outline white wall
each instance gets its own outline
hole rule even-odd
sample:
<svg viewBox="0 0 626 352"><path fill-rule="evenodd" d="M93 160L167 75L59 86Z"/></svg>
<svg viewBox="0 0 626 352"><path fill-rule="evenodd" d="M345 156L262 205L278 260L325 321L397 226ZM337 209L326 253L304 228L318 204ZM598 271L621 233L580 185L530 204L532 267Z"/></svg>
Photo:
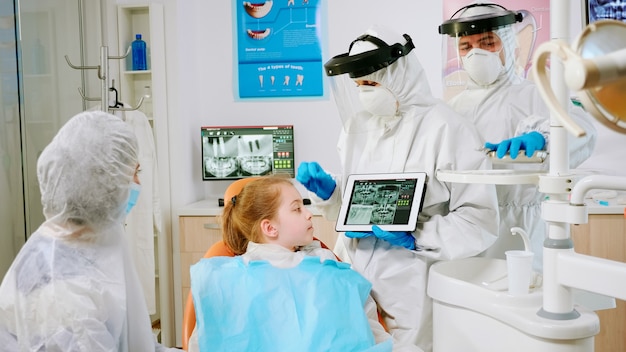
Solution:
<svg viewBox="0 0 626 352"><path fill-rule="evenodd" d="M170 113L172 136L172 152L173 208L206 198L218 199L226 188L227 181L201 181L200 143L199 128L203 125L293 124L296 138L295 152L296 164L305 161L317 161L330 172L341 172L335 145L341 125L332 95L328 93L326 99L314 100L301 100L235 101L233 67L234 62L232 1L167 0L176 3L177 21L175 29L166 23L168 33L177 32L175 42L168 41L168 85L176 84L176 90L169 89L170 99L176 96L178 109ZM438 27L442 21L442 0L431 0L426 7L422 1L396 0L384 2L387 8L380 10L381 2L373 0L329 0L328 5L328 41L323 58L324 62L333 56L347 51L349 43L373 24L385 24L400 33L408 33L413 39L417 53L426 71L433 94L442 98L441 74L441 58L442 36L438 34ZM572 5L572 30L577 34L581 27L580 5ZM171 64L177 59L177 68L173 72Z"/></svg>
<svg viewBox="0 0 626 352"><path fill-rule="evenodd" d="M317 161L330 172L340 172L340 167L335 145L341 128L340 119L331 95L319 100L235 101L233 83L234 58L232 1L180 0L160 0L165 3L169 117L170 143L173 268L175 286L180 280L176 274L179 270L178 248L179 238L177 210L195 201L206 199L217 202L227 186L227 181L202 182L199 128L203 125L293 124L296 139L295 152L296 164L305 161ZM388 8L381 12L379 0L328 0L328 41L323 59L324 63L332 56L346 52L349 44L372 24L386 24L398 32L411 34L416 46L416 50L427 72L434 93L440 97L441 87L439 72L440 64L441 39L437 31L442 11L440 1L430 1L427 7L419 6L422 2L407 0L385 1ZM175 297L176 313L176 335L179 342L182 313L179 297Z"/></svg>
<svg viewBox="0 0 626 352"><path fill-rule="evenodd" d="M218 198L226 188L227 181L201 182L200 144L199 127L205 125L293 124L296 139L295 152L296 165L303 161L317 161L326 169L332 172L339 172L340 166L335 146L341 124L334 102L330 93L322 100L235 101L233 83L233 18L231 1L196 1L186 0L178 2L178 48L179 62L178 83L179 115L174 118L181 123L180 139L185 142L173 160L179 184L173 187L180 188L182 200L188 202L205 198ZM441 8L436 1L431 1L428 7L421 6L420 2L405 0L387 2L388 8L380 12L380 1L368 0L338 0L328 2L328 52L324 53L323 62L333 56L347 51L348 44L374 23L387 24L400 33L408 33L413 37L418 54L427 70L434 92L440 93L440 80L438 74L441 43L437 28L441 21Z"/></svg>
<svg viewBox="0 0 626 352"><path fill-rule="evenodd" d="M171 179L172 223L174 261L174 274L177 267L178 231L177 209L196 201L210 198L217 201L229 182L223 181L202 182L201 177L201 150L199 128L203 125L293 124L296 137L296 164L305 161L317 161L330 172L341 172L335 146L341 126L338 114L330 92L324 100L236 101L234 96L233 77L234 62L232 1L182 0L160 0L165 6L165 24L166 32ZM346 52L350 42L373 24L384 24L412 37L419 57L426 71L433 95L442 97L441 74L441 49L442 39L437 30L442 21L442 0L421 1L407 0L389 0L384 2L372 0L328 0L328 41L323 62L335 55ZM572 37L581 29L580 5L572 5ZM177 307L177 329L180 329L181 307ZM116 0L120 3L136 2L133 0Z"/></svg>

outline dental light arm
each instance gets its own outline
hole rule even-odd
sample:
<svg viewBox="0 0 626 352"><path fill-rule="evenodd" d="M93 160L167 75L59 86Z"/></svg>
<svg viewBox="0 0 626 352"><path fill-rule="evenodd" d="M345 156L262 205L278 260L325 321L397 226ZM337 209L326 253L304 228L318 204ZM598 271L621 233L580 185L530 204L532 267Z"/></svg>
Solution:
<svg viewBox="0 0 626 352"><path fill-rule="evenodd" d="M562 105L558 101L552 89L549 76L546 72L546 65L549 59L563 61L563 81L569 89L575 91L582 104L588 112L605 125L621 133L626 132L626 110L623 103L623 95L626 90L626 43L623 38L626 34L626 23L614 20L601 20L587 26L571 47L565 41L556 39L541 45L537 50L534 56L535 64L532 71L539 90L547 104L560 123L571 133L577 137L585 136L585 131L570 118Z"/></svg>
<svg viewBox="0 0 626 352"><path fill-rule="evenodd" d="M571 54L568 53L568 58L565 62L565 82L570 89L577 91L594 87L612 82L626 77L626 48L592 59L584 59L580 57L569 48L563 48L566 52L570 50Z"/></svg>
<svg viewBox="0 0 626 352"><path fill-rule="evenodd" d="M563 40L553 40L552 41L543 43L537 50L534 56L535 65L532 71L534 75L534 79L538 82L537 87L549 107L566 129L572 134L577 137L581 137L586 135L585 129L583 129L570 118L564 107L559 104L556 96L551 88L549 75L546 71L546 65L551 54L558 56L565 63L569 57L576 55Z"/></svg>

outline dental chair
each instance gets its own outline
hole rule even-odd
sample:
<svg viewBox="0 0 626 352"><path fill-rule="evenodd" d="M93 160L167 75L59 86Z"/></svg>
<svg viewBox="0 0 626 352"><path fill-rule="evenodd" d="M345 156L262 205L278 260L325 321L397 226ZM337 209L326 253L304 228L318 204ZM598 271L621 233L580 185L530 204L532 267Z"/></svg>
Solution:
<svg viewBox="0 0 626 352"><path fill-rule="evenodd" d="M196 324L196 318L192 295L190 289L185 305L183 315L182 338L183 349L188 351L188 343ZM221 240L214 244L208 249L203 258L208 258L218 256L226 256L231 257L235 256L234 252ZM228 186L224 194L224 200L227 201L238 194L248 182L258 179L260 177L250 177L241 179L235 181ZM320 242L322 247L328 249L330 248L320 240ZM319 239L315 238L314 239L319 241Z"/></svg>

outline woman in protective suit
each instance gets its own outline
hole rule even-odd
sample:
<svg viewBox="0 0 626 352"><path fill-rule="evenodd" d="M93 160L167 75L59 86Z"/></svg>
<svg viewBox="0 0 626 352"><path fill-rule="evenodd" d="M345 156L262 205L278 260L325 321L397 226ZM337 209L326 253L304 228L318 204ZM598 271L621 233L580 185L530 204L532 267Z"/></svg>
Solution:
<svg viewBox="0 0 626 352"><path fill-rule="evenodd" d="M45 221L30 237L15 258L0 287L0 346L7 351L163 351L170 350L158 344L152 332L150 318L135 268L129 252L123 225L124 218L137 198L139 189L137 174L139 168L136 137L120 118L100 111L79 113L67 122L43 151L38 160L37 171Z"/></svg>
<svg viewBox="0 0 626 352"><path fill-rule="evenodd" d="M330 176L317 162L304 162L298 167L297 178L311 193L312 202L329 219L336 219L347 174L357 173L426 172L428 178L425 197L416 230L412 233L383 231L374 225L372 232L340 234L335 250L339 255L373 283L372 295L378 305L387 327L394 339L394 351L430 351L432 347L432 303L426 292L429 266L435 261L468 257L480 253L493 243L496 237L498 217L495 186L482 184L454 184L438 181L436 170L473 170L490 168L491 164L478 149L482 146L481 138L473 125L431 94L423 68L412 50L414 46L409 35L400 36L382 28L372 28L351 43L348 53L336 56L325 64L326 73L333 78L333 93L341 116L344 122L338 145L344 175ZM354 94L359 98L349 99Z"/></svg>
<svg viewBox="0 0 626 352"><path fill-rule="evenodd" d="M477 126L486 149L496 151L496 156L501 159L509 154L512 160L523 160L524 156L532 157L536 150L549 150L550 112L534 84L517 74L516 65L518 46L514 24L523 21L522 13L508 10L500 5L488 3L474 3L460 9L439 27L439 33L446 35L453 41L460 61L469 78L466 89L448 101L451 107ZM541 204L543 196L534 184L497 185L500 221L499 240L485 252L486 256L504 258L506 249L514 249L517 238L511 235L511 227L520 227L528 233L534 255L533 269L538 272L543 272L543 244L546 234L546 225L541 216ZM592 155L596 138L596 131L588 114L581 108L569 103L569 116L588 133L584 138L568 138L569 168L575 168ZM541 164L515 163L499 163L494 159L494 168L518 170L549 170L549 158Z"/></svg>

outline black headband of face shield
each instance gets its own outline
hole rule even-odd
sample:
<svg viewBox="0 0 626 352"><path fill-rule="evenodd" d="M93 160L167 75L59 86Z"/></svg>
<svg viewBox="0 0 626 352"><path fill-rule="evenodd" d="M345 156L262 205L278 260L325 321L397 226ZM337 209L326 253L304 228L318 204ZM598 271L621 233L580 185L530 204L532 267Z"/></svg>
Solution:
<svg viewBox="0 0 626 352"><path fill-rule="evenodd" d="M361 77L370 74L388 66L393 63L399 58L408 54L415 47L409 35L405 34L402 36L408 41L404 45L397 43L390 46L382 40L376 37L367 34L359 37L350 44L348 53L335 56L325 63L324 66L327 76L333 76L348 73L351 78ZM356 41L368 41L376 45L377 49L350 56L349 52Z"/></svg>
<svg viewBox="0 0 626 352"><path fill-rule="evenodd" d="M507 10L506 8L498 4L488 3L478 3L463 7L454 13L451 18L438 27L439 34L446 34L454 37L470 35L491 31L501 27L522 21L523 17L522 13ZM489 14L479 15L462 18L453 18L460 12L474 7L485 6L491 7L494 6L502 8L503 11L493 14Z"/></svg>

